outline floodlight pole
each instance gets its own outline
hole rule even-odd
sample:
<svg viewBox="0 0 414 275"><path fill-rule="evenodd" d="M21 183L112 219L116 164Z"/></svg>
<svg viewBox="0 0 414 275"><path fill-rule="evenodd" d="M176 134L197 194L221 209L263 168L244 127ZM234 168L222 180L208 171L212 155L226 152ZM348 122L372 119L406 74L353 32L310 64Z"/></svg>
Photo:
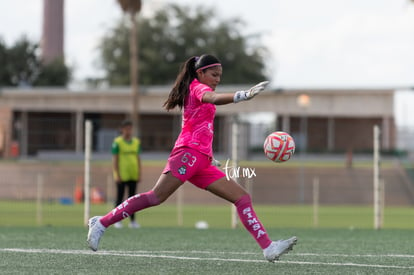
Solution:
<svg viewBox="0 0 414 275"><path fill-rule="evenodd" d="M129 14L131 22L131 25L129 37L130 59L130 81L131 85L132 107L131 113L130 115L133 126L133 132L136 137L140 132L139 100L139 89L138 60L139 52L137 40L138 40L138 32L136 16L141 9L142 5L142 0L118 0L118 2L125 13Z"/></svg>
<svg viewBox="0 0 414 275"><path fill-rule="evenodd" d="M136 20L135 13L131 12L130 16L132 25L131 29L130 42L130 50L131 56L130 62L131 80L132 98L133 96L132 105L132 112L131 117L133 125L133 130L136 137L139 132L139 114L138 110L139 106L138 107L139 102L138 73L138 54L137 31L137 24Z"/></svg>

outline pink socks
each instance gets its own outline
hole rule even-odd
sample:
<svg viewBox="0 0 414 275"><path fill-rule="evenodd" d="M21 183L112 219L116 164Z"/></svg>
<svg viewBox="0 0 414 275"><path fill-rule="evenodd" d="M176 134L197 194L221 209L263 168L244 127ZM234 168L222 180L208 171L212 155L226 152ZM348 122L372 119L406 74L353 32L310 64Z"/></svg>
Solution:
<svg viewBox="0 0 414 275"><path fill-rule="evenodd" d="M245 227L250 233L263 250L266 248L273 242L269 239L268 235L253 209L251 200L250 195L246 194L246 195L242 197L234 203L237 209L238 214L240 219Z"/></svg>
<svg viewBox="0 0 414 275"><path fill-rule="evenodd" d="M153 206L160 204L160 202L152 190L145 193L138 194L129 198L119 205L106 215L100 219L101 224L105 227L107 227L123 219L128 217L134 213L140 210Z"/></svg>

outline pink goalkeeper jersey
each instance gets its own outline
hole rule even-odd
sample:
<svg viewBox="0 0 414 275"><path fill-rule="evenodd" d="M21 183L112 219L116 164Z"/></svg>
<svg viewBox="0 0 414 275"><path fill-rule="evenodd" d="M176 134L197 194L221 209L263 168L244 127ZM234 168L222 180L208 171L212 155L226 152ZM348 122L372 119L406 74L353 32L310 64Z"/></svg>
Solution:
<svg viewBox="0 0 414 275"><path fill-rule="evenodd" d="M204 93L214 91L208 86L201 83L196 79L194 79L189 86L189 94L185 100L182 115L182 130L175 143L175 148L184 147L184 146L193 148L211 157L213 156L212 148L213 136L214 132L213 127L216 108L214 104L207 103L203 103L202 100Z"/></svg>

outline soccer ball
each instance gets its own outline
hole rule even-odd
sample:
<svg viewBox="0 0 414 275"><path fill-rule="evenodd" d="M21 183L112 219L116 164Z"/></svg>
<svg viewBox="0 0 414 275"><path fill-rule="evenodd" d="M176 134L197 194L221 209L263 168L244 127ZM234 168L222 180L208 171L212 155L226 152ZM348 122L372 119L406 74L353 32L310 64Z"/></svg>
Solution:
<svg viewBox="0 0 414 275"><path fill-rule="evenodd" d="M295 143L292 137L288 133L280 131L272 133L266 137L264 144L264 152L267 158L275 162L284 162L290 159L294 153L295 149Z"/></svg>

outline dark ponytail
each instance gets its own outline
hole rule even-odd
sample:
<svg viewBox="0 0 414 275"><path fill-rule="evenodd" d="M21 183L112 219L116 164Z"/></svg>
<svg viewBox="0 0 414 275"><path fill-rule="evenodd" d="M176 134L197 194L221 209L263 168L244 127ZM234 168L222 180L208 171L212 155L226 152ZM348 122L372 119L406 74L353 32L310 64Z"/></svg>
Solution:
<svg viewBox="0 0 414 275"><path fill-rule="evenodd" d="M175 108L177 105L181 110L184 104L184 100L189 92L189 86L191 82L196 76L195 64L198 58L194 56L188 59L183 65L176 79L173 87L169 94L168 98L163 105L167 111Z"/></svg>
<svg viewBox="0 0 414 275"><path fill-rule="evenodd" d="M168 98L163 105L167 111L175 108L177 105L181 110L184 105L184 101L189 92L189 86L193 79L197 77L197 71L199 70L204 71L208 68L215 66L221 65L219 60L215 56L207 54L205 54L198 57L195 56L188 59L181 68L181 69L176 79L173 87L170 93Z"/></svg>

